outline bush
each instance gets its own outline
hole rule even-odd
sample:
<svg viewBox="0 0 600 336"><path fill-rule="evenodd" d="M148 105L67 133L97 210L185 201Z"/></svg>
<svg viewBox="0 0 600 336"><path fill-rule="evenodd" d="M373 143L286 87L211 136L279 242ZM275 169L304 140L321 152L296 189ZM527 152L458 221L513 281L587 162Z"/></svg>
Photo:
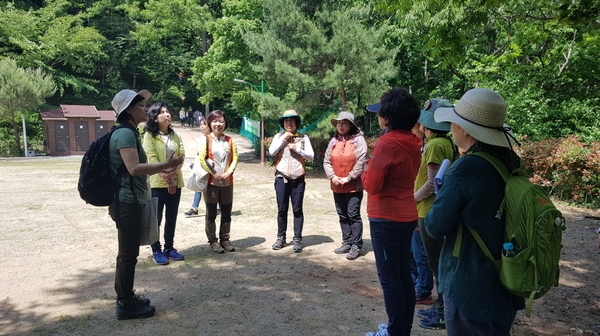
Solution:
<svg viewBox="0 0 600 336"><path fill-rule="evenodd" d="M578 136L570 136L564 139L546 140L531 142L524 142L517 150L531 174L533 182L549 188L550 194L561 200L577 205L594 208L600 207L600 142L594 141L587 145Z"/></svg>

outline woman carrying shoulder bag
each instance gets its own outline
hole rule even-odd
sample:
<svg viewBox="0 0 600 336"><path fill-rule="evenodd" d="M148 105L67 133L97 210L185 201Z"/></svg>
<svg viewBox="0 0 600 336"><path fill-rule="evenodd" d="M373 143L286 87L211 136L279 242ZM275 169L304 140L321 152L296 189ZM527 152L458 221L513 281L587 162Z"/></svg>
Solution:
<svg viewBox="0 0 600 336"><path fill-rule="evenodd" d="M109 145L111 174L118 177L120 181L120 187L118 195L114 203L109 208L118 229L118 243L119 249L116 263L115 290L117 295L116 316L119 320L148 317L154 315L156 307L150 306L150 301L142 296L135 295L133 288L135 272L135 267L139 253L142 215L147 197L147 175L162 173L170 173L183 163L184 156L172 156L164 163L148 164L146 154L140 143L139 136L136 127L142 122L146 121L146 102L151 96L150 92L143 90L137 93L132 90L123 90L116 94L111 103L116 113L118 123L128 127L114 130ZM123 164L127 172L121 173L119 169Z"/></svg>

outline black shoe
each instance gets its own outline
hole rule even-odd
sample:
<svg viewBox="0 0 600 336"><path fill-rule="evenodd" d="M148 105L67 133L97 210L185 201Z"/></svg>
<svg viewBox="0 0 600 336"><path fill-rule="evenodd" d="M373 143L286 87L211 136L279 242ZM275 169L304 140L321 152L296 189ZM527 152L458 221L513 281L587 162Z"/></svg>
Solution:
<svg viewBox="0 0 600 336"><path fill-rule="evenodd" d="M116 304L117 305L116 312L116 316L118 320L123 320L141 318L145 318L153 316L155 312L155 306L146 305L144 300L148 300L148 305L150 300L146 299L139 299L139 296L131 300L118 301Z"/></svg>
<svg viewBox="0 0 600 336"><path fill-rule="evenodd" d="M293 239L293 252L298 253L302 252L303 246L300 240Z"/></svg>
<svg viewBox="0 0 600 336"><path fill-rule="evenodd" d="M149 306L150 304L150 300L144 297L146 296L142 295L135 295L134 293L134 299L132 300L137 300L141 302L141 304L145 306ZM135 293L135 290L134 291Z"/></svg>
<svg viewBox="0 0 600 336"><path fill-rule="evenodd" d="M272 245L272 249L274 250L278 250L286 246L286 242L284 237L277 237L277 238L276 242Z"/></svg>
<svg viewBox="0 0 600 336"><path fill-rule="evenodd" d="M360 254L360 247L359 249L358 245L353 245L352 244L351 249L346 256L347 259L350 260L354 260L358 258Z"/></svg>
<svg viewBox="0 0 600 336"><path fill-rule="evenodd" d="M194 208L192 208L187 212L185 212L185 215L188 216L197 216L198 214L198 210Z"/></svg>
<svg viewBox="0 0 600 336"><path fill-rule="evenodd" d="M350 245L352 244L342 243L342 245L334 250L335 253L338 254L346 254L346 253L350 252L352 246Z"/></svg>

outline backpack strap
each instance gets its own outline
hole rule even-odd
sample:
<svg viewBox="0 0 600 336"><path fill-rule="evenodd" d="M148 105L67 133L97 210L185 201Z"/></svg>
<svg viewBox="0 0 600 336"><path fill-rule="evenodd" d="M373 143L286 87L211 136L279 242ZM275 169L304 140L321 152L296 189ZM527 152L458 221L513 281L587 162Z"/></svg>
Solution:
<svg viewBox="0 0 600 336"><path fill-rule="evenodd" d="M485 152L480 151L478 152L469 153L469 155L474 155L480 157L484 159L494 166L495 170L496 169L503 179L505 183L508 183L508 180L511 178L512 174L511 174L503 163L495 157Z"/></svg>
<svg viewBox="0 0 600 336"><path fill-rule="evenodd" d="M130 190L137 205L139 202L133 188L133 176L127 172L126 165L125 167L124 161L117 170L115 178L117 184L117 188L115 188L115 197L114 195L115 203L115 221L119 226L119 221L120 203L118 197L121 185L120 175L129 174L130 184ZM123 128L127 128L131 130L134 134L136 142L136 148L139 154L140 146L139 134L136 129L127 125L128 124L124 123L118 126L114 126L111 130L111 138L113 132L118 129Z"/></svg>

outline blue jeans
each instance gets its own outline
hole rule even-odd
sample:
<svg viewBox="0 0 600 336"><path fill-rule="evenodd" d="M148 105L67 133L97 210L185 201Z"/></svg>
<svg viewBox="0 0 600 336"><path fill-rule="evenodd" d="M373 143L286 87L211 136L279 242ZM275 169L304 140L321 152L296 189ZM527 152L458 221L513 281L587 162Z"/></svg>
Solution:
<svg viewBox="0 0 600 336"><path fill-rule="evenodd" d="M363 196L363 191L351 193L333 193L337 213L338 213L342 234L342 240L343 244L354 245L358 245L359 248L362 248L363 242L362 238L363 230L363 224L361 216L361 203Z"/></svg>
<svg viewBox="0 0 600 336"><path fill-rule="evenodd" d="M390 336L405 335L410 335L415 307L415 293L410 271L411 251L411 238L418 221L406 222L376 221L370 220L370 226L371 236L379 280L382 287L388 322L388 332Z"/></svg>
<svg viewBox="0 0 600 336"><path fill-rule="evenodd" d="M461 336L465 335L480 336L509 336L511 328L514 322L517 311L513 311L512 318L507 320L488 322L482 322L471 319L459 311L458 309L448 297L449 296L444 296L444 315L447 334L449 336Z"/></svg>
<svg viewBox="0 0 600 336"><path fill-rule="evenodd" d="M143 206L136 203L125 203L117 200L119 212L115 214L116 218L118 233L118 255L116 261L115 284L114 284L117 300L131 300L134 296L133 289L134 283L135 269L139 252L140 242L141 220L143 212Z"/></svg>
<svg viewBox="0 0 600 336"><path fill-rule="evenodd" d="M191 207L198 210L200 202L202 197L202 193L200 192L195 192L194 195L193 202Z"/></svg>
<svg viewBox="0 0 600 336"><path fill-rule="evenodd" d="M164 238L164 249L173 249L174 238L174 234L176 226L177 217L181 194L181 188L177 188L175 194L169 194L167 188L151 188L152 197L158 197L157 220L160 229L163 216L163 210L165 213ZM161 245L160 240L151 245L153 253L161 250Z"/></svg>
<svg viewBox="0 0 600 336"><path fill-rule="evenodd" d="M278 209L277 221L278 225L278 229L277 236L280 237L286 238L288 216L289 202L291 198L294 220L294 240L302 240L302 232L304 219L303 216L303 200L305 189L305 182L304 175L294 180L288 180L286 184L283 177L275 177L274 186L276 193L276 197Z"/></svg>
<svg viewBox="0 0 600 336"><path fill-rule="evenodd" d="M427 256L423 243L421 239L421 234L418 230L414 230L412 236L412 241L411 248L414 260L416 265L417 271L417 275L415 281L415 289L421 294L426 296L430 294L433 288L433 274L429 268Z"/></svg>

